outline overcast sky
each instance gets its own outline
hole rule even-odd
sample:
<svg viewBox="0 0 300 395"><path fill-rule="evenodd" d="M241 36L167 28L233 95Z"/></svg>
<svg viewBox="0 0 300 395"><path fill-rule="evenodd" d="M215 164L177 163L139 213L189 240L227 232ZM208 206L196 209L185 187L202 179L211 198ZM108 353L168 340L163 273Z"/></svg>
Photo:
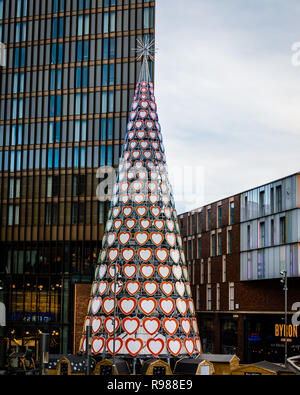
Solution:
<svg viewBox="0 0 300 395"><path fill-rule="evenodd" d="M300 0L157 0L156 19L156 41L157 45L155 91L170 177L176 194L176 206L178 213L187 211L291 174L300 170L300 65L294 61L297 52L291 47L300 43ZM181 196L183 190L193 192L192 196Z"/></svg>

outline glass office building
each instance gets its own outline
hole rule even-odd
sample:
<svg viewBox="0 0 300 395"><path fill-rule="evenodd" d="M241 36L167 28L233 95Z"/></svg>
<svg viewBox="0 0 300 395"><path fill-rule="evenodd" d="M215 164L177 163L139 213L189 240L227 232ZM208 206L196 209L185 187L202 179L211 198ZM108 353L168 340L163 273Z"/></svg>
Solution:
<svg viewBox="0 0 300 395"><path fill-rule="evenodd" d="M23 347L36 350L40 331L51 333L50 353L72 352L74 302L74 284L91 282L100 249L109 202L100 202L95 193L100 180L96 177L99 166L117 166L129 116L129 109L141 64L135 59L136 38L155 39L155 1L131 0L0 0L0 40L7 48L7 66L1 69L0 102L0 215L1 227L0 250L0 276L4 283L3 293L7 312L6 338L9 351Z"/></svg>

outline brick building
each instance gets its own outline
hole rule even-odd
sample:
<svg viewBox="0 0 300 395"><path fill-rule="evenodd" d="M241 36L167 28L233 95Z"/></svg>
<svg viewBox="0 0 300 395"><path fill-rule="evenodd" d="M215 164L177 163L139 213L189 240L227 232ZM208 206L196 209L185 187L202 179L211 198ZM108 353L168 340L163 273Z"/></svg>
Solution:
<svg viewBox="0 0 300 395"><path fill-rule="evenodd" d="M284 298L283 285L280 281L280 270L286 270L288 277L288 355L300 354L300 334L298 328L291 325L292 307L295 302L300 301L299 281L300 211L300 173L288 177L210 204L179 216L184 245L198 318L204 352L225 353L237 353L243 362L250 362L264 359L276 362L284 362Z"/></svg>

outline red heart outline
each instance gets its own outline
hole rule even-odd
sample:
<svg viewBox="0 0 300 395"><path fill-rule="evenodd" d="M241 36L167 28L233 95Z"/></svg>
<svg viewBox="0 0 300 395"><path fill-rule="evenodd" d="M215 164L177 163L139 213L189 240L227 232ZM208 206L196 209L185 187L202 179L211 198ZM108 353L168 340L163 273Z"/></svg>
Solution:
<svg viewBox="0 0 300 395"><path fill-rule="evenodd" d="M135 254L135 250L132 248L126 248L122 250L121 252L122 258L127 262L129 262L134 258ZM124 257L124 253L126 252L128 251L132 252L132 254L130 258L129 259Z"/></svg>
<svg viewBox="0 0 300 395"><path fill-rule="evenodd" d="M198 337L196 338L195 339L195 346L199 354L201 354L202 350L201 343L201 341L199 337Z"/></svg>
<svg viewBox="0 0 300 395"><path fill-rule="evenodd" d="M161 298L159 301L159 306L161 310L164 314L168 316L172 314L175 308L175 301L171 298ZM171 302L172 306L172 309L169 311L165 311L162 307L162 303L164 302Z"/></svg>
<svg viewBox="0 0 300 395"><path fill-rule="evenodd" d="M119 273L120 273L120 266L119 264L115 265L117 264L113 264L109 266L107 271L110 277L110 278L114 279L115 277L115 275L113 277L110 272L113 268L114 271L116 266L117 270L117 273L115 274Z"/></svg>
<svg viewBox="0 0 300 395"><path fill-rule="evenodd" d="M165 216L169 219L171 218L172 213L170 208L166 207L164 209Z"/></svg>
<svg viewBox="0 0 300 395"><path fill-rule="evenodd" d="M145 200L145 195L142 193L134 193L133 197L133 201L137 204L139 205L142 204ZM140 201L137 200L138 197L142 197L142 200Z"/></svg>
<svg viewBox="0 0 300 395"><path fill-rule="evenodd" d="M114 331L109 331L107 327L107 323L114 320L115 319L111 317L107 317L104 322L104 327L106 331L110 336L113 335ZM116 333L120 325L120 319L116 317L116 322L115 331Z"/></svg>
<svg viewBox="0 0 300 395"><path fill-rule="evenodd" d="M189 338L185 338L187 339L184 339L184 346L187 352L190 356L193 355L193 354L195 350L195 344L193 340L194 339ZM190 352L186 344L188 342L192 342L193 346L192 352L191 350Z"/></svg>
<svg viewBox="0 0 300 395"><path fill-rule="evenodd" d="M176 305L178 312L184 316L185 316L186 312L187 314L188 305L187 301L185 299L181 298L177 298L176 303ZM182 311L180 310L178 306L179 302L184 302L185 306L185 309Z"/></svg>
<svg viewBox="0 0 300 395"><path fill-rule="evenodd" d="M135 227L137 222L136 219L126 219L125 222L126 227L130 230L131 230ZM128 223L130 222L133 221L134 225L130 227L129 225L128 227Z"/></svg>
<svg viewBox="0 0 300 395"><path fill-rule="evenodd" d="M137 136L140 140L144 139L146 135L146 131L142 130L138 130L137 132Z"/></svg>
<svg viewBox="0 0 300 395"><path fill-rule="evenodd" d="M174 291L174 284L171 282L167 282L163 281L161 284L161 289L163 293L167 296L170 296ZM166 283L166 285L171 285L172 287L172 288L171 292L167 293L167 291L166 293L163 287Z"/></svg>
<svg viewBox="0 0 300 395"><path fill-rule="evenodd" d="M160 245L161 245L164 239L164 237L162 233L160 232L152 232L151 231L150 236L152 243L158 247ZM158 243L154 241L154 237L157 235L159 235L161 237L161 241Z"/></svg>
<svg viewBox="0 0 300 395"><path fill-rule="evenodd" d="M170 352L170 353L176 357L180 352L182 348L182 344L180 339L178 338L169 338L171 339L167 339L167 346ZM175 342L180 344L180 346L177 352L175 352L171 349L170 344L171 342Z"/></svg>
<svg viewBox="0 0 300 395"><path fill-rule="evenodd" d="M169 254L169 253L167 249L165 248L157 248L155 251L155 255L158 261L162 263L166 262L167 258L168 260ZM160 252L162 251L166 253L166 257L164 259L160 259L158 255L159 251Z"/></svg>
<svg viewBox="0 0 300 395"><path fill-rule="evenodd" d="M155 207L151 207L150 210L152 215L157 218L161 213L161 208L154 206ZM154 210L158 210L158 214L155 215L153 212Z"/></svg>
<svg viewBox="0 0 300 395"><path fill-rule="evenodd" d="M144 329L148 334L152 336L159 331L161 324L160 320L159 319L155 317L156 318L145 318L142 323L142 325ZM152 332L147 329L146 324L148 322L152 322L155 321L158 325L157 324L157 329L156 329L153 331Z"/></svg>
<svg viewBox="0 0 300 395"><path fill-rule="evenodd" d="M142 340L138 338L132 339L130 338L126 340L125 345L126 348L129 354L134 357L139 354L142 349L144 345L144 344ZM140 345L138 349L134 352L131 351L129 346L130 345L128 344L132 342L138 342Z"/></svg>
<svg viewBox="0 0 300 395"><path fill-rule="evenodd" d="M157 132L155 131L150 131L148 132L150 137L150 138L154 140L155 139L157 139Z"/></svg>
<svg viewBox="0 0 300 395"><path fill-rule="evenodd" d="M147 347L150 353L156 357L163 351L164 347L164 341L161 339L148 339L147 343ZM158 341L161 345L160 349L158 349L155 353L151 348L151 343L153 342L157 343Z"/></svg>
<svg viewBox="0 0 300 395"><path fill-rule="evenodd" d="M150 141L143 140L145 141L141 141L140 144L141 148L143 149L147 149L148 148L150 143L148 142Z"/></svg>
<svg viewBox="0 0 300 395"><path fill-rule="evenodd" d="M171 270L170 266L164 265L159 265L158 268L158 272L160 276L164 279L166 279L170 276L171 272ZM168 274L167 276L163 276L160 272L160 269L165 269L167 268L168 270Z"/></svg>
<svg viewBox="0 0 300 395"><path fill-rule="evenodd" d="M157 302L156 299L152 298L141 298L139 301L139 307L142 312L146 315L148 316L151 315L157 306ZM154 305L151 311L147 312L143 309L142 305L144 301L149 302L153 302L153 306Z"/></svg>
<svg viewBox="0 0 300 395"><path fill-rule="evenodd" d="M129 217L132 213L133 212L133 208L129 206L127 206L122 209L123 214L125 217ZM125 214L125 210L129 210L130 212L129 214Z"/></svg>
<svg viewBox="0 0 300 395"><path fill-rule="evenodd" d="M131 233L129 232L120 232L118 238L119 241L122 246L124 246L129 243L129 242L131 238ZM124 235L127 235L128 236L128 240L125 243L121 241L121 237Z"/></svg>
<svg viewBox="0 0 300 395"><path fill-rule="evenodd" d="M94 316L96 317L93 317L91 325L92 329L92 333L94 334L98 333L102 326L102 318L100 317ZM100 324L96 331L94 331L93 326L93 322L95 321L99 321L100 323Z"/></svg>
<svg viewBox="0 0 300 395"><path fill-rule="evenodd" d="M114 348L110 349L110 344L111 342L117 344L119 341L120 343L119 348L116 348L115 350L115 354L118 354L122 348L123 346L123 340L120 338L115 338L117 339L112 338L108 338L106 344L107 349L112 356L114 354L113 349Z"/></svg>
<svg viewBox="0 0 300 395"><path fill-rule="evenodd" d="M176 237L174 233L166 233L165 236L166 241L167 241L171 248L175 246L176 242ZM170 242L168 239L168 238L173 239L174 239L173 242Z"/></svg>
<svg viewBox="0 0 300 395"><path fill-rule="evenodd" d="M132 183L132 188L137 192L143 189L144 185L144 182L140 180L137 180ZM137 185L139 186L135 187ZM139 185L137 184L141 184Z"/></svg>
<svg viewBox="0 0 300 395"><path fill-rule="evenodd" d="M132 151L132 158L135 160L139 158L141 154L141 151L139 150L134 150L136 151Z"/></svg>
<svg viewBox="0 0 300 395"><path fill-rule="evenodd" d="M142 120L137 120L139 121L134 122L134 124L137 129L141 129L143 127L144 123ZM141 126L138 126L139 125Z"/></svg>
<svg viewBox="0 0 300 395"><path fill-rule="evenodd" d="M157 219L155 220L154 221L154 225L160 232L165 226L165 221L161 219ZM157 223L160 223L161 221L162 225L163 226L157 226Z"/></svg>
<svg viewBox="0 0 300 395"><path fill-rule="evenodd" d="M137 270L137 266L133 264L125 264L123 268L123 274L124 274L126 278L130 279L134 277L136 274ZM128 276L126 273L126 268L129 267L134 267L135 271L131 276Z"/></svg>
<svg viewBox="0 0 300 395"><path fill-rule="evenodd" d="M139 222L140 226L145 230L148 230L151 225L151 220L147 219L140 219ZM148 225L146 226L144 226L141 224L145 222L147 222Z"/></svg>
<svg viewBox="0 0 300 395"><path fill-rule="evenodd" d="M181 327L183 331L186 335L187 337L190 334L192 326L190 319L186 318L181 318L180 323ZM188 322L189 324L189 330L187 331L184 329L183 322Z"/></svg>
<svg viewBox="0 0 300 395"><path fill-rule="evenodd" d="M146 159L150 159L152 156L153 155L151 151L147 150L145 150L144 152L143 150L143 155Z"/></svg>
<svg viewBox="0 0 300 395"><path fill-rule="evenodd" d="M116 298L112 297L106 297L103 301L102 306L104 313L108 315L112 312L117 305L117 301ZM112 306L110 310L106 310L105 306L105 302L108 301L112 301L115 300L115 302L113 306Z"/></svg>
<svg viewBox="0 0 300 395"><path fill-rule="evenodd" d="M125 298L120 299L119 304L119 306L122 312L126 315L128 315L132 313L135 309L137 305L137 303L136 299L132 298L127 298L123 297ZM127 312L123 309L122 304L125 302L129 302L129 301L133 302L133 306L130 310L130 311Z"/></svg>
<svg viewBox="0 0 300 395"><path fill-rule="evenodd" d="M149 101L147 100L142 100L144 101L140 101L140 105L144 110L148 108L149 106ZM147 105L144 107L142 103L146 103Z"/></svg>
<svg viewBox="0 0 300 395"><path fill-rule="evenodd" d="M141 110L138 112L139 117L143 119L145 119L149 114L149 112L145 109Z"/></svg>
<svg viewBox="0 0 300 395"><path fill-rule="evenodd" d="M117 234L115 232L111 232L107 234L107 243L110 248L112 245L113 245L117 238ZM108 241L108 238L111 236L113 236L113 241L111 242Z"/></svg>
<svg viewBox="0 0 300 395"><path fill-rule="evenodd" d="M115 221L114 219L114 225L113 225L116 231L118 231L121 227L123 223L124 222L120 219L116 219ZM117 224L120 223L120 224L118 227Z"/></svg>
<svg viewBox="0 0 300 395"><path fill-rule="evenodd" d="M150 264L151 265L144 264L140 266L140 271L143 277L147 279L151 278L153 275L155 271L155 269L154 265ZM151 267L152 269L152 274L150 276L146 276L143 272L143 268L148 268Z"/></svg>
<svg viewBox="0 0 300 395"><path fill-rule="evenodd" d="M177 331L179 327L179 323L178 323L177 319L173 318L164 318L163 323L163 327L166 332L171 336L173 336ZM167 322L174 322L176 325L176 329L172 332L168 330L167 326Z"/></svg>
<svg viewBox="0 0 300 395"><path fill-rule="evenodd" d="M140 245L141 246L145 245L148 242L149 238L149 234L146 232L136 232L134 235L134 236L136 243ZM138 236L140 235L146 235L147 237L145 241L141 243L141 242L138 241Z"/></svg>
<svg viewBox="0 0 300 395"><path fill-rule="evenodd" d="M128 293L132 296L133 296L139 291L141 286L139 282L137 281L128 281L125 285L125 287ZM128 286L132 284L137 284L138 286L137 290L133 293L129 291Z"/></svg>
<svg viewBox="0 0 300 395"><path fill-rule="evenodd" d="M143 287L145 291L149 296L153 296L157 291L159 287L157 282L153 281L145 281L143 285ZM156 287L155 291L150 293L148 292L146 288L148 284L149 286L150 284L154 284Z"/></svg>
<svg viewBox="0 0 300 395"><path fill-rule="evenodd" d="M108 288L108 282L106 281L100 281L98 285L98 292L100 296L104 295L106 292ZM100 291L100 284L105 284L106 286L105 290L101 292Z"/></svg>
<svg viewBox="0 0 300 395"><path fill-rule="evenodd" d="M94 337L91 344L92 351L94 355L97 355L101 353L105 345L105 339L102 337ZM98 351L95 350L94 345L94 343L97 341L101 341L103 343L101 347Z"/></svg>
<svg viewBox="0 0 300 395"><path fill-rule="evenodd" d="M148 209L146 206L140 206L136 208L136 212L138 216L139 214L139 217L143 217L147 213ZM140 213L138 212L142 209L145 209L145 211L143 215Z"/></svg>
<svg viewBox="0 0 300 395"><path fill-rule="evenodd" d="M138 251L138 255L140 259L144 262L147 262L152 258L153 252L151 248L140 248ZM145 259L141 257L141 253L144 251L149 251L150 253L150 254L149 258Z"/></svg>
<svg viewBox="0 0 300 395"><path fill-rule="evenodd" d="M118 295L122 290L123 286L123 283L121 281L117 281L117 285L120 284L121 284L121 285L116 292L116 294L115 293L114 289L115 285L115 281L113 281L112 283L111 281L110 288L110 292L114 295Z"/></svg>
<svg viewBox="0 0 300 395"><path fill-rule="evenodd" d="M140 321L137 317L131 318L132 317L127 317L122 320L122 327L127 334L129 335L133 335L139 329L140 325ZM136 329L133 330L135 331L129 331L127 328L126 330L126 325L125 327L126 322L131 322L134 321L137 323Z"/></svg>
<svg viewBox="0 0 300 395"><path fill-rule="evenodd" d="M125 181L121 183L120 186L120 191L123 193L127 192L130 186L130 182L126 181ZM125 185L128 187L124 189L122 188L124 184Z"/></svg>
<svg viewBox="0 0 300 395"><path fill-rule="evenodd" d="M120 207L115 207L112 212L112 213L115 219L117 216L118 216L121 210Z"/></svg>
<svg viewBox="0 0 300 395"><path fill-rule="evenodd" d="M193 318L191 319L192 323L192 327L195 334L198 334L199 332L198 328L197 319L195 318Z"/></svg>
<svg viewBox="0 0 300 395"><path fill-rule="evenodd" d="M145 125L148 129L152 129L154 127L155 123L153 121L147 120L149 121L145 121Z"/></svg>

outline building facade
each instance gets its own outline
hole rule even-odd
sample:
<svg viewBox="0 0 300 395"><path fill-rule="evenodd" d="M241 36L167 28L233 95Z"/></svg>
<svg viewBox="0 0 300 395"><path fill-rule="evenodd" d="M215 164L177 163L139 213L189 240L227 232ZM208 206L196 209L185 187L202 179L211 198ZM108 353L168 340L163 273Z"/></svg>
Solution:
<svg viewBox="0 0 300 395"><path fill-rule="evenodd" d="M74 334L74 301L76 284L91 283L101 244L109 202L100 202L95 193L100 180L96 170L102 166L117 167L128 120L130 105L141 64L136 60L135 50L137 38L155 39L155 2L144 0L0 0L0 40L7 47L7 64L1 75L0 118L0 211L1 215L0 274L4 284L4 296L7 314L6 338L9 351L22 347L37 350L40 331L51 333L50 353L73 352Z"/></svg>
<svg viewBox="0 0 300 395"><path fill-rule="evenodd" d="M291 321L294 313L293 305L300 301L299 256L300 235L299 231L300 195L300 173L291 176L219 201L180 216L184 245L190 273L204 352L225 353L237 353L243 362L251 362L265 359L276 362L284 362L284 298L283 285L280 281L282 270L287 271L288 281L288 325L286 329L289 355L300 354L300 333L297 326L293 325Z"/></svg>

